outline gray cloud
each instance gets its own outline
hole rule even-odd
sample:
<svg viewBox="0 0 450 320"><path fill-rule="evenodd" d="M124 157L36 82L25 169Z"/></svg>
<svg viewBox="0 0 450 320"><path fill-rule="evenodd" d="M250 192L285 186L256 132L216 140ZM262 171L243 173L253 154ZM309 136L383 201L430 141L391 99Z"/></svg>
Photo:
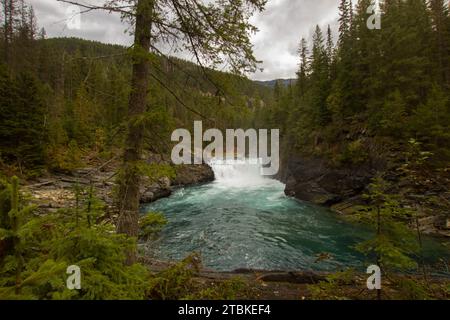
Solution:
<svg viewBox="0 0 450 320"><path fill-rule="evenodd" d="M118 15L100 11L92 11L85 13L80 16L80 29L67 28L68 21L70 23L71 18L76 19L67 10L70 6L69 4L58 2L55 0L30 0L33 6L37 17L39 26L44 27L47 33L48 37L77 37L91 40L95 40L107 43L113 43L125 45L130 45L132 41L131 37L125 32L125 28ZM98 4L104 3L100 0L93 0L89 1L85 1L85 3Z"/></svg>
<svg viewBox="0 0 450 320"><path fill-rule="evenodd" d="M311 40L313 29L318 23L324 30L329 23L335 31L337 23L337 12L338 0L269 0L265 11L253 17L252 21L260 30L257 34L252 36L252 40L256 57L263 62L261 66L264 70L248 76L256 80L266 80L278 78L294 78L298 63L297 50L301 37ZM49 37L71 36L108 43L115 43L125 45L130 45L132 41L118 15L97 11L88 12L81 16L80 30L69 29L66 24L69 17L66 12L69 5L52 0L31 0L40 26L45 28ZM187 58L186 54L180 53L182 57ZM96 3L92 0L88 3ZM101 4L101 0L96 0Z"/></svg>
<svg viewBox="0 0 450 320"><path fill-rule="evenodd" d="M253 37L254 48L257 58L263 61L264 72L258 72L250 77L262 80L278 78L290 78L294 77L297 70L298 62L297 50L302 36L310 41L316 24L320 25L324 30L328 24L336 26L337 16L337 0L273 0L268 3L266 10L262 13L253 18L253 22L261 31Z"/></svg>

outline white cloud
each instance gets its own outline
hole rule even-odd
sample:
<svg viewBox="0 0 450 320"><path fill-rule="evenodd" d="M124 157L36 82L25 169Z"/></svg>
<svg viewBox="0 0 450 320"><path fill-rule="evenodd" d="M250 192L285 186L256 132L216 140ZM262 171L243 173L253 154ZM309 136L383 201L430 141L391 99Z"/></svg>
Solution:
<svg viewBox="0 0 450 320"><path fill-rule="evenodd" d="M297 50L301 37L310 39L316 23L325 29L328 23L335 27L337 23L337 12L338 0L269 0L265 11L253 17L252 21L261 31L252 36L256 58L263 61L261 67L265 70L248 76L256 80L266 80L278 78L294 78L298 63ZM131 38L125 31L127 27L120 20L119 15L98 11L92 11L81 15L81 28L77 30L69 30L66 25L67 21L66 8L70 5L52 0L29 0L34 7L40 26L45 28L49 37L57 37L70 36L110 43L129 45L133 42ZM101 0L92 0L88 3L101 2ZM187 54L181 54L185 59Z"/></svg>

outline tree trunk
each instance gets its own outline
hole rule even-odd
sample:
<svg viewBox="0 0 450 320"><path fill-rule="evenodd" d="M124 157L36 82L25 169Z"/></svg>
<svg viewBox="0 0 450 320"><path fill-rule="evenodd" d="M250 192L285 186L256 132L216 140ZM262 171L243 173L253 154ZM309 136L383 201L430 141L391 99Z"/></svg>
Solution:
<svg viewBox="0 0 450 320"><path fill-rule="evenodd" d="M381 234L381 210L380 205L377 205L377 238L379 241ZM376 257L378 267L382 270L381 267L381 257L379 252L377 252L377 259ZM377 289L377 300L381 300L381 289ZM378 243L377 246L379 245Z"/></svg>
<svg viewBox="0 0 450 320"><path fill-rule="evenodd" d="M119 218L117 224L117 232L125 234L130 237L138 237L139 203L140 193L139 189L140 183L140 174L138 168L138 163L141 159L142 155L143 139L143 128L138 119L146 110L150 63L148 55L150 47L151 35L152 8L154 0L139 0L137 4L134 41L131 93L129 98L128 111L128 130L125 143L121 176L119 180ZM136 260L136 253L134 248L132 251L127 253L127 264L133 264Z"/></svg>
<svg viewBox="0 0 450 320"><path fill-rule="evenodd" d="M14 12L14 4L12 0L4 0L3 4L4 16L4 27L3 25L4 31L4 59L6 64L9 65L10 63L10 42L12 38L12 30L13 26L12 25Z"/></svg>
<svg viewBox="0 0 450 320"><path fill-rule="evenodd" d="M419 252L420 263L420 267L421 267L424 279L427 285L429 284L425 262L425 260L423 254L423 247L422 234L420 228L419 218L418 217L416 213L415 218L415 223L420 253ZM421 213L421 207L418 205L416 205L416 211Z"/></svg>

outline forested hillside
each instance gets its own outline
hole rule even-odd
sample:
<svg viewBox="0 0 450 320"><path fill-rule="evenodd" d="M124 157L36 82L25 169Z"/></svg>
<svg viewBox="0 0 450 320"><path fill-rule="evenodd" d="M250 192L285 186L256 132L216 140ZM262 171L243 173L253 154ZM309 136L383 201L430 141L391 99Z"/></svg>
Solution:
<svg viewBox="0 0 450 320"><path fill-rule="evenodd" d="M91 151L107 159L112 148L121 148L124 126L127 121L127 108L131 75L131 56L125 47L72 38L59 38L45 39L45 31L37 32L33 12L27 10L16 17L21 23L14 26L12 35L0 44L2 54L1 79L2 117L0 121L1 139L0 152L5 170L27 175L39 174L39 169L70 170L82 165L81 158ZM272 97L270 90L245 78L201 67L177 58L163 56L156 52L151 55L151 82L148 98L151 111L147 116L158 124L148 132L148 145L154 152L169 153L169 145L161 145L161 141L169 141L172 130L179 127L192 128L194 118L204 120L204 126L222 129L233 127L248 127L252 125L255 112L264 107Z"/></svg>
<svg viewBox="0 0 450 320"><path fill-rule="evenodd" d="M267 1L132 0L129 7L117 7L120 2L112 1L100 7L82 2L81 9L121 12L125 29L129 27L135 39L130 48L75 38L48 38L36 19L31 5L21 0L1 0L0 55L0 299L248 299L267 298L318 299L448 299L450 213L450 11L445 0L386 0L381 2L381 29L367 28L369 0L339 0L339 36L333 39L333 29L316 26L311 42L299 40L297 79L253 81L243 76L258 66L250 36L256 30L249 20L253 13L262 11ZM175 165L168 160L172 148L171 133L178 128L192 129L195 120L203 120L203 129L280 129L281 170L275 177L260 177L264 166L222 162L193 165ZM196 63L165 55L156 46L167 42L192 55ZM369 289L364 271L375 265L383 277L383 287ZM82 283L77 286L67 280L73 266L82 271ZM240 270L241 279L232 276L231 270ZM210 69L200 63L205 60L211 62Z"/></svg>
<svg viewBox="0 0 450 320"><path fill-rule="evenodd" d="M339 39L332 39L331 30L321 30L317 25L311 45L302 38L299 53L298 81L284 90L282 85L275 88L275 94L278 104L273 107L271 121L275 124L282 123L285 138L304 152L314 152L326 155L336 162L365 160L340 158L350 146L357 147L354 151L363 154L376 137L382 144L407 145L408 140L413 138L422 143L424 148L433 153L436 164L449 163L449 122L450 56L450 20L447 6L443 0L430 1L429 7L424 1L385 1L383 5L382 28L378 30L369 30L366 26L366 9L371 1L359 1L355 9L349 8L349 1L341 1L340 14Z"/></svg>
<svg viewBox="0 0 450 320"><path fill-rule="evenodd" d="M341 0L339 7L339 30L338 39L333 39L330 28L323 30L317 25L310 45L303 38L300 43L298 77L295 84L286 87L279 83L274 88L275 104L270 107L264 125L281 126L284 146L284 180L293 179L288 188L300 198L330 205L348 200L359 203L358 197L364 193L372 178L379 176L389 181L389 191L398 194L402 200L412 206L426 207L425 213L440 216L437 223L444 227L448 218L449 193L450 131L450 21L448 4L443 0L423 1L385 1L381 3L382 17L382 28L371 30L366 27L367 15L366 10L371 1L358 1L355 7L350 6L351 1ZM316 159L311 165L325 164L328 169L321 171L312 179L293 173L297 167L304 171L314 171L308 162L295 164L296 159ZM308 193L307 188L316 190Z"/></svg>
<svg viewBox="0 0 450 320"><path fill-rule="evenodd" d="M123 167L133 164L140 177L145 176L151 199L171 195L165 179L175 176L172 166L153 164L151 154L171 154L170 135L175 128L192 128L193 120L203 120L203 128L253 127L254 115L272 100L271 90L238 75L213 70L184 60L163 55L156 49L139 55L139 44L129 48L73 38L47 38L44 28L40 30L31 4L23 0L1 1L0 57L0 299L161 299L213 297L233 298L240 281L219 281L217 289L207 288L194 282L192 278L199 266L199 259L194 255L159 272L150 272L148 266L128 257L136 251L138 238L145 239L154 237L167 222L161 214L152 212L140 220L138 209L133 212L140 231L133 237L127 237L117 230L120 208L116 203L106 203L99 193L118 199L114 181L121 176L120 159L127 148L126 135L134 125L140 129L139 158L135 163L124 157ZM149 65L149 86L145 88L147 98L137 106L145 111L137 114L128 109L133 84L132 73L138 59ZM181 185L214 179L213 171L193 167L194 174L178 177L177 183ZM82 290L73 290L66 282L70 264L82 268ZM50 194L47 204L36 196L36 191L50 185ZM110 165L112 172L106 171L107 177L96 178L91 174L106 170L104 165ZM138 178L123 185L142 186ZM238 40L228 39L225 44L235 44L238 50ZM88 167L89 181L84 170L82 178L78 172ZM52 194L67 195L59 207L60 197ZM231 12L245 11L239 6L232 8ZM247 28L243 28L240 40L246 37ZM130 205L138 207L139 196ZM159 183L167 185L163 191ZM101 167L92 170L93 165Z"/></svg>

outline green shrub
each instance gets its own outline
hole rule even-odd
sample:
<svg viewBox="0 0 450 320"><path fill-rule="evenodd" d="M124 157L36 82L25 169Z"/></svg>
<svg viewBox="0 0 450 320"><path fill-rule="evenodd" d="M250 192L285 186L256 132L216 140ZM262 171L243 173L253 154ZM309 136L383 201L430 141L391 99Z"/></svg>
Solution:
<svg viewBox="0 0 450 320"><path fill-rule="evenodd" d="M167 300L176 300L185 298L191 294L195 285L193 281L193 276L199 271L200 265L200 259L199 255L194 253L189 256L178 263L159 273L153 278L150 281L149 297L152 299Z"/></svg>
<svg viewBox="0 0 450 320"><path fill-rule="evenodd" d="M140 229L139 233L139 237L143 239L147 239L154 238L162 229L167 223L167 221L164 216L160 213L156 212L149 212L141 217L139 221L139 225Z"/></svg>
<svg viewBox="0 0 450 320"><path fill-rule="evenodd" d="M17 178L13 178L13 183L4 182L0 188L0 239L2 251L0 255L0 299L142 299L146 297L150 274L144 266L137 264L130 266L125 265L125 252L131 247L136 245L134 240L115 233L115 226L110 223L96 224L88 218L97 210L92 201L89 213L87 209L92 198L91 192L82 203L86 203L86 207L62 210L40 216L33 215L34 206L28 206L18 190ZM69 290L66 285L67 276L66 271L69 265L77 265L81 271L81 290Z"/></svg>
<svg viewBox="0 0 450 320"><path fill-rule="evenodd" d="M202 289L201 290L186 297L185 298L189 300L236 300L240 296L244 294L247 288L246 284L241 278L237 277L232 278L218 283L219 284L212 283L210 287Z"/></svg>
<svg viewBox="0 0 450 320"><path fill-rule="evenodd" d="M310 293L313 300L345 300L349 299L343 289L347 285L351 285L355 275L353 268L348 270L336 272L331 274L326 277L326 280L320 281L316 284L310 285L307 287Z"/></svg>

